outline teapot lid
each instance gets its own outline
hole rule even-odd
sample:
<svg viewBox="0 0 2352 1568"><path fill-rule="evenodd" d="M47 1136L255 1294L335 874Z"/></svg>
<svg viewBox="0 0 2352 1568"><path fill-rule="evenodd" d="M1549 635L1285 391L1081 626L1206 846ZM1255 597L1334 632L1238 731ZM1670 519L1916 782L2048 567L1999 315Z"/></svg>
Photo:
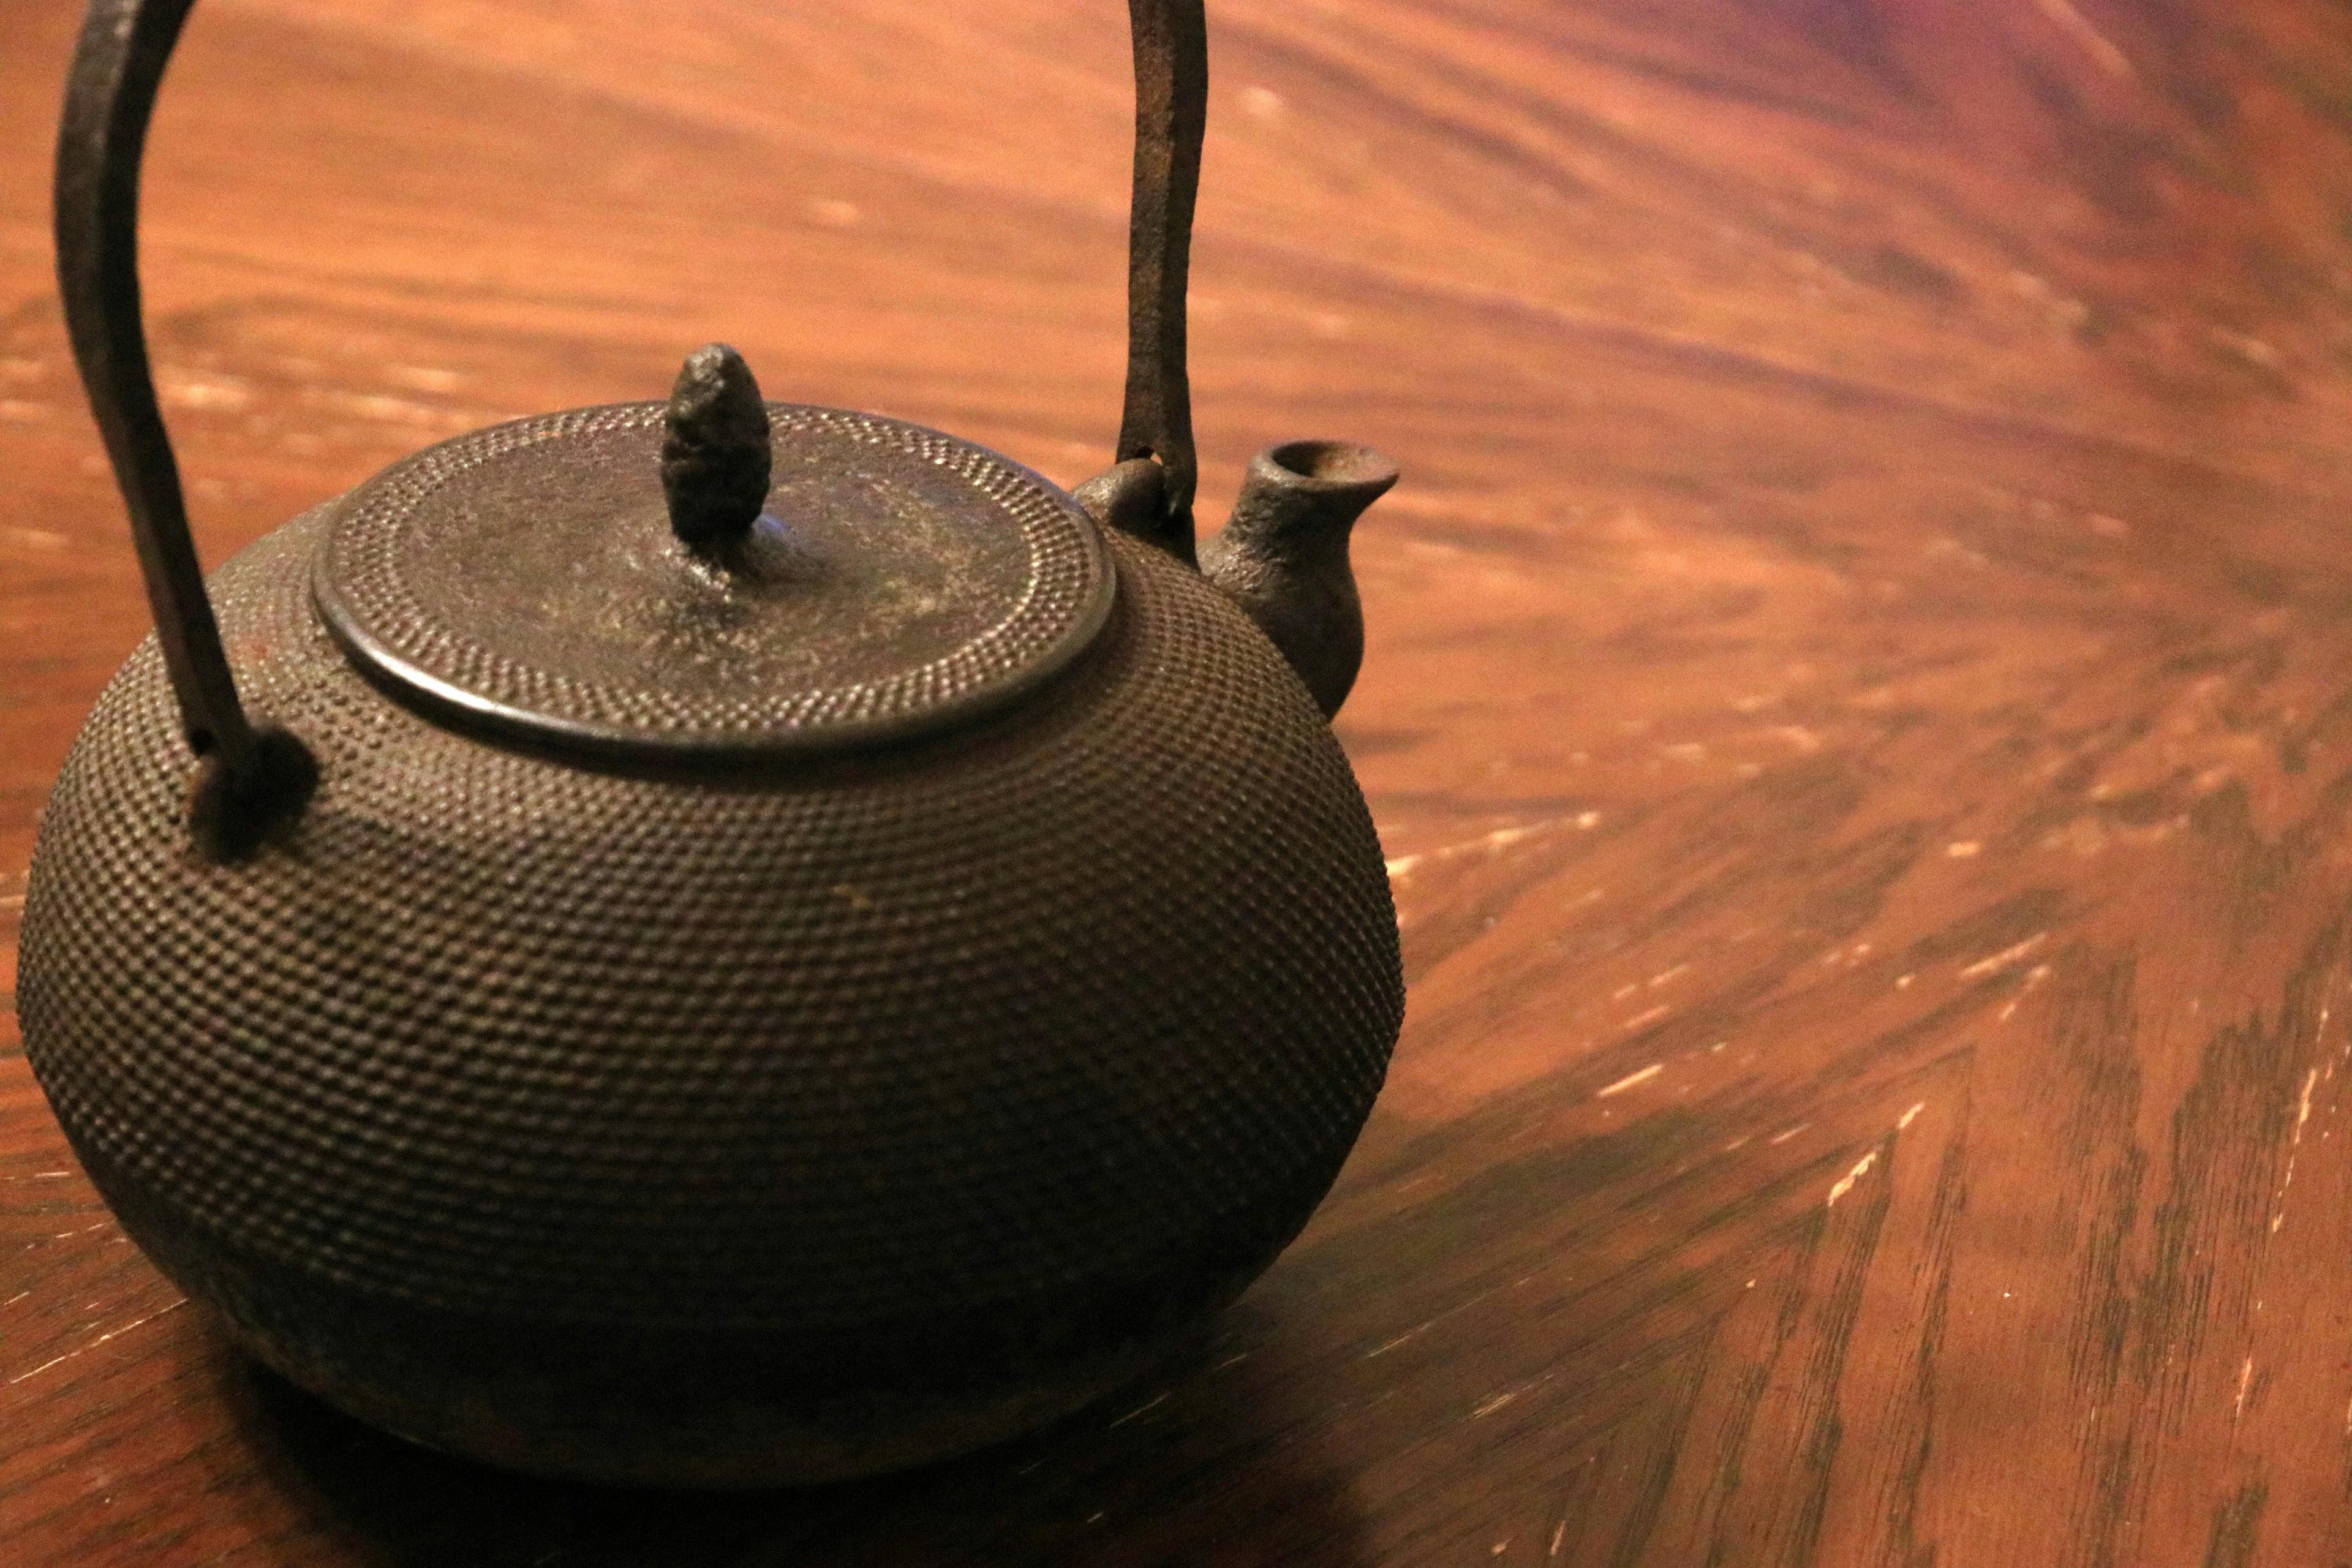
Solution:
<svg viewBox="0 0 2352 1568"><path fill-rule="evenodd" d="M698 547L680 506L678 405L647 402L597 407L512 422L448 440L394 465L341 501L316 561L313 596L329 628L361 669L412 703L459 725L575 751L686 759L828 752L936 732L1019 698L1076 659L1108 620L1116 579L1099 531L1067 494L1026 468L971 443L899 420L845 410L761 402L743 374L768 471L753 479L744 517L724 550Z"/></svg>

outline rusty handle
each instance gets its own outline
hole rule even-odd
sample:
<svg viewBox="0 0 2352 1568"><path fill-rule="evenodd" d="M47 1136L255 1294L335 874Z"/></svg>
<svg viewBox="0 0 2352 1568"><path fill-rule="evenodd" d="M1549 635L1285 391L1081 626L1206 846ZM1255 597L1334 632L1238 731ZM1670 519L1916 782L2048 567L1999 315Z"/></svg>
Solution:
<svg viewBox="0 0 2352 1568"><path fill-rule="evenodd" d="M1129 263L1129 343L1124 413L1116 459L1156 458L1164 470L1162 536L1181 542L1180 553L1190 556L1197 473L1186 366L1186 306L1190 240L1201 167L1207 96L1208 62L1202 0L1129 0L1137 97Z"/></svg>
<svg viewBox="0 0 2352 1568"><path fill-rule="evenodd" d="M82 379L126 503L151 604L189 743L199 755L219 752L233 768L248 763L255 742L222 647L188 527L178 468L157 405L142 326L136 245L139 178L144 139L160 80L192 0L93 0L68 82L56 167L55 223L58 273L68 331Z"/></svg>
<svg viewBox="0 0 2352 1568"><path fill-rule="evenodd" d="M55 179L55 220L60 288L78 364L128 510L149 600L189 745L209 766L197 800L198 841L226 858L250 847L268 817L299 809L316 774L306 751L284 731L257 731L242 705L194 548L176 459L157 403L143 328L137 255L138 195L144 141L163 75L194 0L92 0L73 63L60 132ZM1205 118L1207 60L1202 0L1129 0L1138 96L1129 268L1129 357L1118 458L1154 458L1163 471L1162 525L1190 543L1196 471L1185 363L1185 308L1189 251Z"/></svg>
<svg viewBox="0 0 2352 1568"><path fill-rule="evenodd" d="M282 729L255 727L240 701L191 536L177 465L157 403L143 331L137 260L137 208L143 143L161 79L193 0L92 0L75 57L62 119L55 177L55 226L60 289L77 363L128 510L146 590L188 743L203 763L190 802L190 828L198 851L215 861L241 858L300 813L318 782L316 764L302 742Z"/></svg>

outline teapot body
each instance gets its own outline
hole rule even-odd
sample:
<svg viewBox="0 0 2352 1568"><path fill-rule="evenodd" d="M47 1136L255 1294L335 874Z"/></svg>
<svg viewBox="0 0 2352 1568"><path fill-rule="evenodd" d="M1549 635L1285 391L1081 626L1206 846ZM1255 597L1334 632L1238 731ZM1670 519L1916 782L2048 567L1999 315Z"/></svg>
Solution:
<svg viewBox="0 0 2352 1568"><path fill-rule="evenodd" d="M43 824L25 917L19 999L28 1056L73 1144L132 1237L267 1363L361 1417L433 1446L516 1468L601 1480L720 1487L826 1479L908 1465L1010 1435L1077 1407L1147 1366L1272 1261L1329 1186L1379 1089L1402 1013L1396 927L1377 837L1346 760L1303 685L1244 614L1186 565L1113 531L1116 597L1101 635L1048 686L980 723L899 746L689 773L546 754L446 728L388 697L352 668L312 604L310 570L337 502L253 544L211 579L224 641L250 701L301 735L320 762L317 795L278 842L250 858L215 864L188 848L188 759L162 657L151 639L110 685L71 753Z"/></svg>
<svg viewBox="0 0 2352 1568"><path fill-rule="evenodd" d="M1363 650L1348 531L1397 472L1369 448L1310 440L1268 449L1213 552L1197 556L1184 299L1208 88L1200 0L1130 0L1137 86L1126 395L1112 468L1072 495L971 442L882 416L765 401L740 354L719 343L689 353L668 399L518 420L431 447L203 575L147 356L137 258L139 170L150 114L190 0L90 0L60 123L54 208L66 324L126 507L157 629L101 696L56 786L27 879L17 995L27 1055L69 1139L130 1236L260 1359L359 1417L432 1446L505 1466L593 1480L719 1488L826 1480L911 1465L1004 1437L1078 1407L1160 1359L1274 1259L1332 1183L1382 1080L1403 1007L1395 916L1370 813L1329 726Z"/></svg>

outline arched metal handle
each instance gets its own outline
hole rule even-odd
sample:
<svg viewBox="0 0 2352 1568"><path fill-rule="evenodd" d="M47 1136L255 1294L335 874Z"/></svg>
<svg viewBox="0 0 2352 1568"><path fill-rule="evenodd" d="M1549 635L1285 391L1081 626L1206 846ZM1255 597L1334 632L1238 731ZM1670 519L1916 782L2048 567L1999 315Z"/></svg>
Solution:
<svg viewBox="0 0 2352 1568"><path fill-rule="evenodd" d="M142 147L163 74L194 0L91 0L68 84L57 161L54 208L60 287L76 359L127 506L161 646L192 749L208 763L196 809L199 842L224 858L250 847L271 815L299 809L316 774L306 752L284 731L257 731L244 710L206 593L188 524L179 472L156 398L142 325L136 239ZM1189 542L1196 471L1185 363L1185 301L1189 248L1205 118L1207 60L1202 0L1129 0L1138 100L1129 267L1129 362L1118 458L1152 458L1165 469L1165 521Z"/></svg>

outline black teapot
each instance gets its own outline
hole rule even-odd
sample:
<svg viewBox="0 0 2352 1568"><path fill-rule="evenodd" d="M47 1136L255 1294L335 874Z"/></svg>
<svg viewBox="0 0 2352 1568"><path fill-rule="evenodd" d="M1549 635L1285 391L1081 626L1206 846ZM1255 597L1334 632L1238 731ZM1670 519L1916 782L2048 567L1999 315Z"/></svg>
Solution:
<svg viewBox="0 0 2352 1568"><path fill-rule="evenodd" d="M604 1481L726 1487L830 1479L913 1464L1003 1438L1073 1410L1148 1369L1270 1263L1328 1190L1381 1085L1403 1008L1397 931L1374 826L1328 723L1361 658L1348 529L1396 475L1364 447L1298 442L1256 458L1232 523L1196 565L1182 305L1207 79L1199 0L1132 0L1139 89L1129 376L1118 465L1072 495L1000 455L940 432L856 412L764 402L740 357L716 345L690 357L670 398L523 419L443 442L299 517L202 579L146 363L135 259L137 173L150 108L190 0L95 0L74 70L58 167L59 268L76 353L130 510L158 628L104 690L45 813L24 914L19 1004L29 1058L76 1151L131 1237L260 1360L352 1415L427 1445L516 1468Z"/></svg>

